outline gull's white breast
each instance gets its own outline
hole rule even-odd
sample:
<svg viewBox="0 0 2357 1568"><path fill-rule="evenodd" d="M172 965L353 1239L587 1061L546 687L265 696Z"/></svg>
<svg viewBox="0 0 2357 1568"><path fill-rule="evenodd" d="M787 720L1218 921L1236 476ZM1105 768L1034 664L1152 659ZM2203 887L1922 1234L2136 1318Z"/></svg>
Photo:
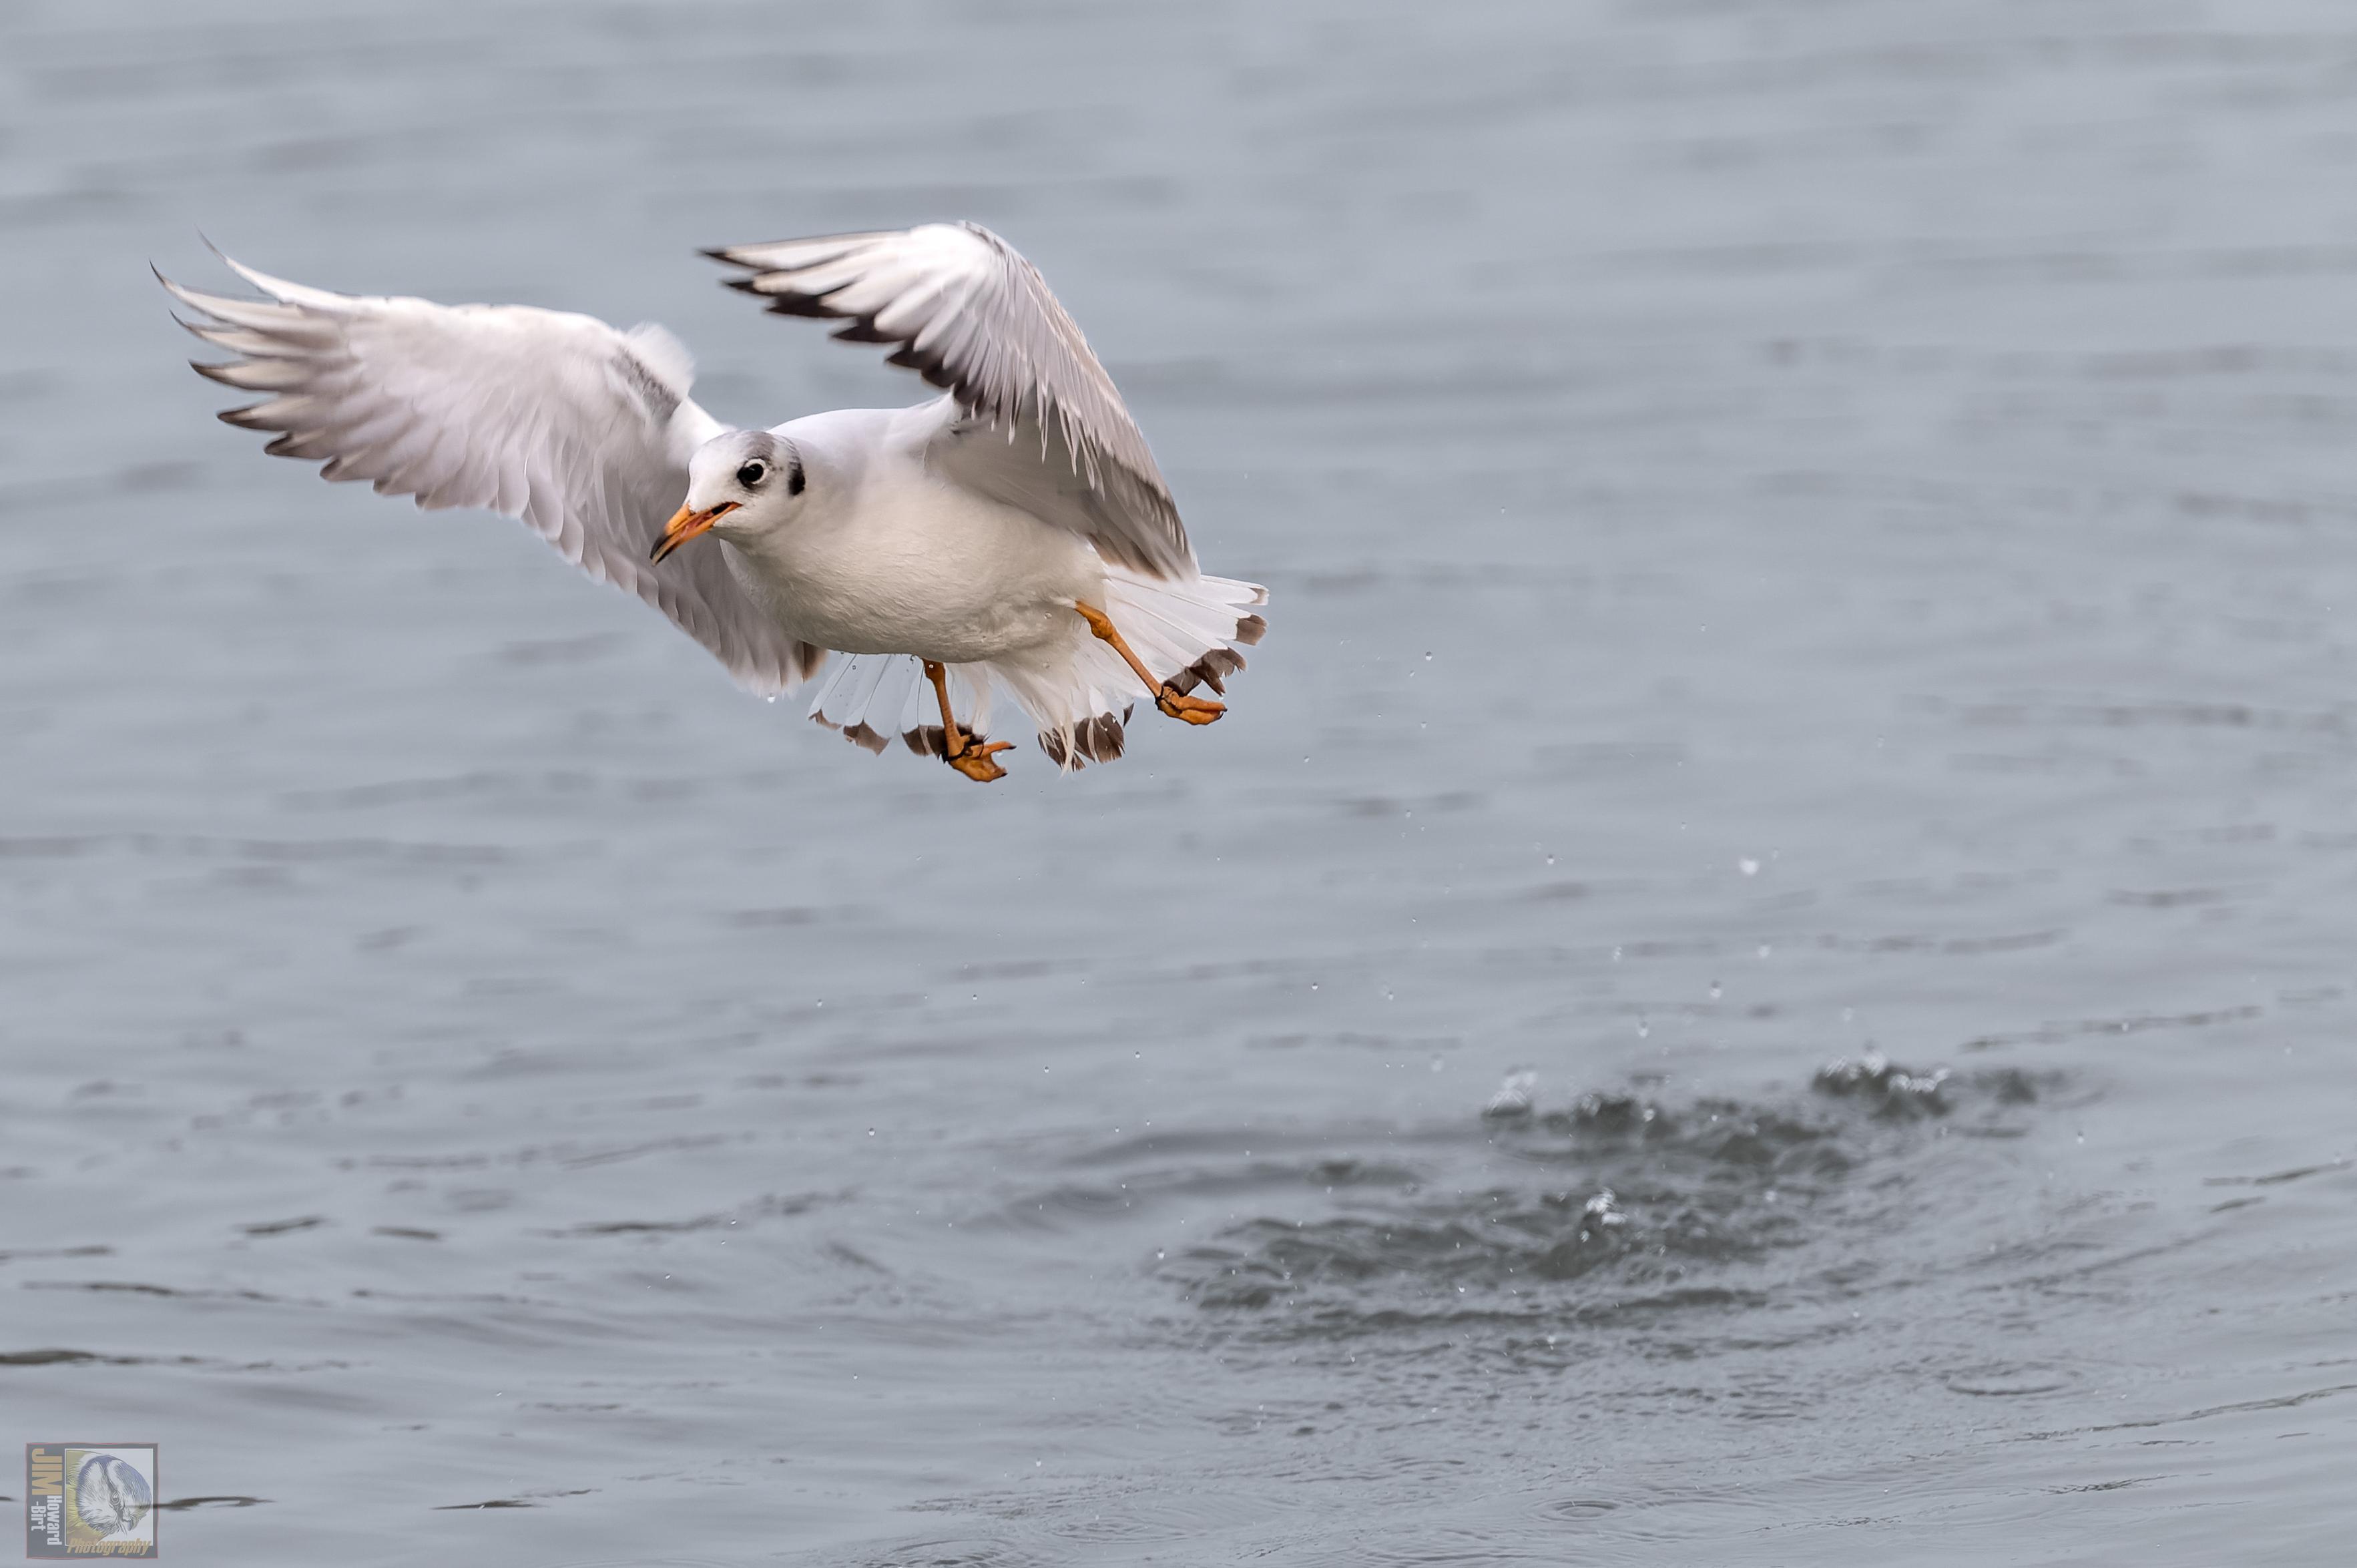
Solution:
<svg viewBox="0 0 2357 1568"><path fill-rule="evenodd" d="M774 430L802 454L809 474L809 499L791 523L746 542L727 541L732 568L794 638L845 653L905 653L945 662L973 662L1081 639L1086 628L1072 602L1102 598L1103 564L1086 540L942 478L923 464L923 444L942 417L934 404L913 409L835 411L791 422Z"/></svg>

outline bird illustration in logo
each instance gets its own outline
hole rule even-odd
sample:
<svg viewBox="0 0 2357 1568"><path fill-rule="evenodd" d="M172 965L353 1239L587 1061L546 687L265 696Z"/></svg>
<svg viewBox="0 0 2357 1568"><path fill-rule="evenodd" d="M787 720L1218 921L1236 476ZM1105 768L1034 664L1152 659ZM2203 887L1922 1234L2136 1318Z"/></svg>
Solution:
<svg viewBox="0 0 2357 1568"><path fill-rule="evenodd" d="M83 1522L103 1537L135 1530L152 1503L152 1493L144 1474L115 1455L102 1453L88 1456L76 1473L74 1508Z"/></svg>

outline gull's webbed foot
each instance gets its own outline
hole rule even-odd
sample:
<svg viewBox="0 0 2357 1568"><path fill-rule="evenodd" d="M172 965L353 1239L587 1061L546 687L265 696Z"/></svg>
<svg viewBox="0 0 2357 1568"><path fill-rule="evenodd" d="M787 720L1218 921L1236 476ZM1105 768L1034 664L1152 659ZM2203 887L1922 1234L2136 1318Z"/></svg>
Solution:
<svg viewBox="0 0 2357 1568"><path fill-rule="evenodd" d="M1165 684L1157 693L1156 705L1162 714L1192 725L1202 725L1215 722L1225 714L1224 703L1180 693Z"/></svg>
<svg viewBox="0 0 2357 1568"><path fill-rule="evenodd" d="M1153 695L1158 712L1197 726L1214 723L1226 712L1223 703L1186 694L1169 681L1157 681L1124 639L1108 616L1086 603L1075 603L1074 608L1089 626L1093 635L1109 645L1125 662ZM1220 686L1215 674L1211 681L1216 690Z"/></svg>
<svg viewBox="0 0 2357 1568"><path fill-rule="evenodd" d="M954 718L945 667L941 661L923 660L921 668L937 694L942 724L939 730L928 726L909 736L911 748L932 751L961 774L977 782L990 782L1006 777L1006 770L992 760L994 754L1013 748L1011 743L988 741L982 736L962 732Z"/></svg>
<svg viewBox="0 0 2357 1568"><path fill-rule="evenodd" d="M996 753L1012 749L1012 744L1006 742L985 742L976 737L961 737L964 742L963 749L943 758L949 766L976 782L989 782L1006 777L1006 770L991 759Z"/></svg>

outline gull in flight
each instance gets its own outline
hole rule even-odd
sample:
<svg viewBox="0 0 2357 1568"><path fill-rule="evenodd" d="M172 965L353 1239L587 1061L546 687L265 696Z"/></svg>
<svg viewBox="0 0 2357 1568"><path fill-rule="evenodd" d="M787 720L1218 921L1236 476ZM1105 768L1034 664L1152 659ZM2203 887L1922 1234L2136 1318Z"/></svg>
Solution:
<svg viewBox="0 0 2357 1568"><path fill-rule="evenodd" d="M822 412L763 430L728 429L690 399L692 359L669 332L536 308L347 295L279 280L221 258L266 298L228 298L158 280L199 318L180 324L236 359L194 366L210 379L267 397L219 416L235 426L275 434L266 449L432 509L477 506L522 519L588 575L636 593L706 648L750 691L772 697L819 677L810 716L878 753L893 736L978 782L1005 777L988 730L994 696L1003 692L1030 718L1046 755L1066 770L1119 757L1135 699L1193 725L1221 718L1225 682L1264 632L1265 588L1203 574L1145 438L1084 338L1032 265L987 229L963 222L732 247L705 252L739 272L727 281L781 314L843 320L836 339L895 346L888 362L917 371L944 395L909 409Z"/></svg>

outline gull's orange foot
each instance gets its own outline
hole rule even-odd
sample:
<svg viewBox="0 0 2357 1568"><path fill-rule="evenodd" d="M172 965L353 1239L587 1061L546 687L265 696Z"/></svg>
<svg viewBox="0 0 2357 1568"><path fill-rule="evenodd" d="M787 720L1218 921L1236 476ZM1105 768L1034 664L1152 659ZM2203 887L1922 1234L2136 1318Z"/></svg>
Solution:
<svg viewBox="0 0 2357 1568"><path fill-rule="evenodd" d="M977 782L989 782L1006 777L1006 770L991 759L995 753L1012 749L1012 742L985 742L974 737L966 737L964 746L956 754L943 757L947 764L966 777Z"/></svg>
<svg viewBox="0 0 2357 1568"><path fill-rule="evenodd" d="M1197 725L1208 725L1217 721L1225 712L1224 703L1177 693L1166 685L1157 693L1156 700L1157 709L1167 715Z"/></svg>

